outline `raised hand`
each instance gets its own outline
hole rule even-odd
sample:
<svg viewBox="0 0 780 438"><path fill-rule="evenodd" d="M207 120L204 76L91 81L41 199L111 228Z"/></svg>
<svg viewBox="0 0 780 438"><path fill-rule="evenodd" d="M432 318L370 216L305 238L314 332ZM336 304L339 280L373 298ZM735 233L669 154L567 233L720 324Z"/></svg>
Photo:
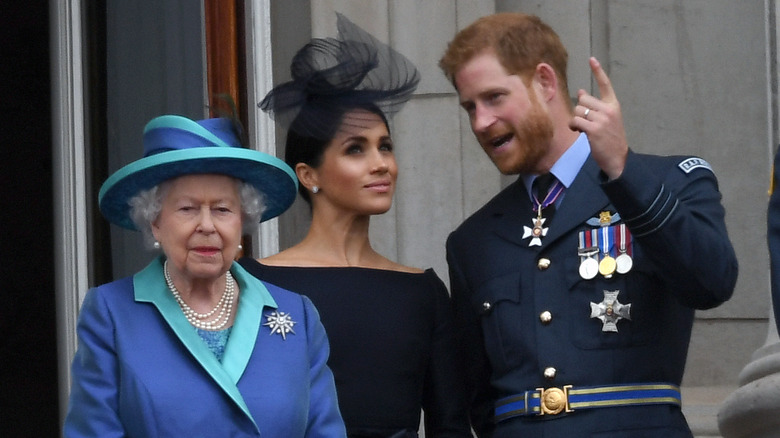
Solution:
<svg viewBox="0 0 780 438"><path fill-rule="evenodd" d="M597 59L591 56L589 63L598 85L600 98L591 95L581 88L578 92L578 103L574 109L574 116L569 124L572 129L584 132L588 135L591 148L591 154L598 165L611 180L620 176L624 168L628 151L628 146L625 133L620 106L610 81Z"/></svg>

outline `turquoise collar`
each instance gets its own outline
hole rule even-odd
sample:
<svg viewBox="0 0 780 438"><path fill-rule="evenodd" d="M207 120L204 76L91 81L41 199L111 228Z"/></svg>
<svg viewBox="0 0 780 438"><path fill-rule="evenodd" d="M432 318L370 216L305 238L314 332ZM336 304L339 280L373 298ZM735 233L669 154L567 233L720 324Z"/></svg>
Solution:
<svg viewBox="0 0 780 438"><path fill-rule="evenodd" d="M239 288L238 308L231 335L226 347L222 363L220 363L196 332L195 328L188 322L165 282L163 271L163 256L154 260L145 268L133 277L135 300L139 302L148 302L154 304L170 327L192 355L209 374L246 414L251 419L251 414L238 389L237 384L247 366L256 342L261 322L264 307L277 308L277 304L263 283L248 273L238 264L234 262L230 268Z"/></svg>

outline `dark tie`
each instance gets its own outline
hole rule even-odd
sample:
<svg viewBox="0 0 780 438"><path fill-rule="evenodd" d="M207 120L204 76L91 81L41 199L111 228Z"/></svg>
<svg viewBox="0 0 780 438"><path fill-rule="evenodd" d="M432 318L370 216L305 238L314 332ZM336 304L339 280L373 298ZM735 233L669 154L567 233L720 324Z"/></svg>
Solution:
<svg viewBox="0 0 780 438"><path fill-rule="evenodd" d="M540 204L545 204L545 199L549 194L551 188L557 180L555 176L551 173L548 173L541 175L534 180L532 184L532 192ZM546 207L542 207L542 216L547 219L545 225L549 226L549 224L555 212L555 201L549 203Z"/></svg>

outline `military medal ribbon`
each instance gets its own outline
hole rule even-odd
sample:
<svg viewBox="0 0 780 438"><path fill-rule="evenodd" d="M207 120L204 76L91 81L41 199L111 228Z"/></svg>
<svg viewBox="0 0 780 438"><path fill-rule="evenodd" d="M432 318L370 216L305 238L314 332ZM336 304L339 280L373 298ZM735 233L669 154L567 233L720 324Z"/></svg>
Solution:
<svg viewBox="0 0 780 438"><path fill-rule="evenodd" d="M556 179L555 183L553 185L548 192L543 201L540 202L536 194L533 195L533 211L540 215L540 209L543 209L556 202L556 201L561 194L565 188L561 182Z"/></svg>
<svg viewBox="0 0 780 438"><path fill-rule="evenodd" d="M625 224L621 224L616 228L615 235L617 241L618 253L616 260L616 271L620 274L625 274L631 270L633 262L632 257L633 253L631 237L631 234Z"/></svg>
<svg viewBox="0 0 780 438"><path fill-rule="evenodd" d="M580 257L579 273L582 278L586 280L590 280L596 276L598 272L598 261L593 257L598 255L599 250L597 246L597 237L596 230L579 231L579 243L578 254Z"/></svg>
<svg viewBox="0 0 780 438"><path fill-rule="evenodd" d="M610 254L612 247L612 240L610 230L613 227L602 227L600 231L601 237L600 246L602 249L603 255L599 265L599 271L604 277L608 278L612 276L616 269L616 263L614 258Z"/></svg>

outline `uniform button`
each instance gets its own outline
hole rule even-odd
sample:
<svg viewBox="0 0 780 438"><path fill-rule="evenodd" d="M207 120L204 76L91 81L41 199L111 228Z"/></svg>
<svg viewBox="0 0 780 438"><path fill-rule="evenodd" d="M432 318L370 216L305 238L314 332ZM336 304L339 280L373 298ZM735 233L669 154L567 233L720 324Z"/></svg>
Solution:
<svg viewBox="0 0 780 438"><path fill-rule="evenodd" d="M551 380L555 378L557 371L554 367L546 367L544 371L544 377L549 380Z"/></svg>
<svg viewBox="0 0 780 438"><path fill-rule="evenodd" d="M482 305L484 311L486 311L486 312L491 310L492 306L490 302L485 301Z"/></svg>
<svg viewBox="0 0 780 438"><path fill-rule="evenodd" d="M539 318L542 323L542 324L546 325L550 323L552 319L552 313L548 311L543 311L539 316Z"/></svg>
<svg viewBox="0 0 780 438"><path fill-rule="evenodd" d="M539 270L545 270L549 267L551 263L550 259L544 258L540 258L537 265Z"/></svg>

